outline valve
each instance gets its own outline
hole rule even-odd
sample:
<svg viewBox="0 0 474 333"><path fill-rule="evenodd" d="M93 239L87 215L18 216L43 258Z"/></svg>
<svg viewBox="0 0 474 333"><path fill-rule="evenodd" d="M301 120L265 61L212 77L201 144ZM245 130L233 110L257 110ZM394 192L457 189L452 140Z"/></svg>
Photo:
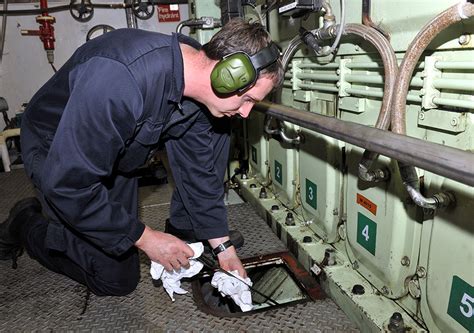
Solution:
<svg viewBox="0 0 474 333"><path fill-rule="evenodd" d="M36 22L39 23L39 30L21 30L21 35L26 36L38 36L43 43L44 50L46 51L48 62L53 65L54 61L54 43L55 41L53 24L55 23L55 17L48 15L48 7L47 0L40 0L41 15L36 17Z"/></svg>
<svg viewBox="0 0 474 333"><path fill-rule="evenodd" d="M97 31L102 30L102 34L115 30L115 28L109 25L105 24L100 24L91 28L88 32L86 36L86 42L93 38L98 37L98 35L94 36L94 35Z"/></svg>
<svg viewBox="0 0 474 333"><path fill-rule="evenodd" d="M70 8L69 8L71 16L77 21L82 22L87 22L91 20L93 16L94 12L94 9L92 4L90 0L81 0L79 4L76 0L71 0L70 4Z"/></svg>
<svg viewBox="0 0 474 333"><path fill-rule="evenodd" d="M137 18L142 20L146 20L152 17L155 9L153 4L145 0L134 0L133 2L132 9L134 14Z"/></svg>

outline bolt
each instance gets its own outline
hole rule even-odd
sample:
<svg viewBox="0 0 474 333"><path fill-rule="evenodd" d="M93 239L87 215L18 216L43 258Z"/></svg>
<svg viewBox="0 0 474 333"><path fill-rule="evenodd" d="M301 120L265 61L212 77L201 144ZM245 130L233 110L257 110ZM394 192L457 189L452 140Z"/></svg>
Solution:
<svg viewBox="0 0 474 333"><path fill-rule="evenodd" d="M327 263L327 266L332 266L336 264L335 251L335 250L331 248L327 248L326 250L325 248L325 256L324 256Z"/></svg>
<svg viewBox="0 0 474 333"><path fill-rule="evenodd" d="M296 186L297 182L296 184L296 180L292 180L292 185L295 186Z"/></svg>
<svg viewBox="0 0 474 333"><path fill-rule="evenodd" d="M469 35L464 34L459 37L458 42L461 45L465 45L469 44L471 38L470 35Z"/></svg>
<svg viewBox="0 0 474 333"><path fill-rule="evenodd" d="M277 211L279 210L279 206L277 205L272 205L271 210L272 212Z"/></svg>
<svg viewBox="0 0 474 333"><path fill-rule="evenodd" d="M419 278L422 278L426 277L426 269L423 267L421 266L417 268L417 274Z"/></svg>
<svg viewBox="0 0 474 333"><path fill-rule="evenodd" d="M334 215L338 215L339 213L338 214L338 210L336 207L334 210L333 208L332 214Z"/></svg>
<svg viewBox="0 0 474 333"><path fill-rule="evenodd" d="M250 183L250 188L252 188L253 189L257 187L257 185L253 183L251 185Z"/></svg>
<svg viewBox="0 0 474 333"><path fill-rule="evenodd" d="M294 226L295 224L294 217L293 219L293 214L290 212L288 212L285 220L285 224L288 226Z"/></svg>
<svg viewBox="0 0 474 333"><path fill-rule="evenodd" d="M384 295L388 295L389 293L389 289L385 286L383 286L381 290Z"/></svg>
<svg viewBox="0 0 474 333"><path fill-rule="evenodd" d="M458 119L456 118L452 118L450 124L454 127L456 127L458 124Z"/></svg>
<svg viewBox="0 0 474 333"><path fill-rule="evenodd" d="M341 86L341 82L339 81L336 82L336 87L340 87Z"/></svg>
<svg viewBox="0 0 474 333"><path fill-rule="evenodd" d="M425 95L426 94L426 90L423 88L422 88L419 93L421 96Z"/></svg>
<svg viewBox="0 0 474 333"><path fill-rule="evenodd" d="M269 165L269 161L267 160L263 163L268 166Z"/></svg>
<svg viewBox="0 0 474 333"><path fill-rule="evenodd" d="M248 179L248 177L246 173L242 173L241 175L241 179L243 180Z"/></svg>
<svg viewBox="0 0 474 333"><path fill-rule="evenodd" d="M263 187L262 187L259 194L259 198L262 199L266 199L267 197L267 193L265 188Z"/></svg>
<svg viewBox="0 0 474 333"><path fill-rule="evenodd" d="M405 331L404 323L402 315L398 312L394 312L389 320L388 329L391 332L400 333L404 333Z"/></svg>
<svg viewBox="0 0 474 333"><path fill-rule="evenodd" d="M312 238L309 236L304 236L303 239L303 243L310 243L312 242Z"/></svg>
<svg viewBox="0 0 474 333"><path fill-rule="evenodd" d="M424 112L420 112L419 114L419 118L420 120L424 120L425 119L425 115Z"/></svg>
<svg viewBox="0 0 474 333"><path fill-rule="evenodd" d="M341 74L341 70L339 69L337 69L336 72L337 75L340 75Z"/></svg>
<svg viewBox="0 0 474 333"><path fill-rule="evenodd" d="M355 270L357 270L359 267L359 265L357 261L354 261L352 264L352 268Z"/></svg>
<svg viewBox="0 0 474 333"><path fill-rule="evenodd" d="M404 256L401 260L402 267L403 266L409 266L410 264L410 260L408 256Z"/></svg>

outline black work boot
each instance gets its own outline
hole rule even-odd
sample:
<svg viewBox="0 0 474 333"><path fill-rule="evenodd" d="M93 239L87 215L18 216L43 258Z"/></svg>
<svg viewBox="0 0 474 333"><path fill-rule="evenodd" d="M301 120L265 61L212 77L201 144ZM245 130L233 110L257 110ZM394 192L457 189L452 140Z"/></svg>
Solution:
<svg viewBox="0 0 474 333"><path fill-rule="evenodd" d="M16 269L17 265L17 259L22 253L23 248L21 242L20 232L23 225L33 214L41 213L41 205L38 199L31 197L18 201L10 211L8 218L4 222L0 224L0 260L12 260L12 268Z"/></svg>
<svg viewBox="0 0 474 333"><path fill-rule="evenodd" d="M186 242L193 243L198 241L195 235L193 230L183 230L173 227L168 217L165 224L165 233L169 233ZM244 238L242 234L237 230L229 230L229 237L232 243L236 249L241 248L244 244ZM205 243L205 248L207 245Z"/></svg>

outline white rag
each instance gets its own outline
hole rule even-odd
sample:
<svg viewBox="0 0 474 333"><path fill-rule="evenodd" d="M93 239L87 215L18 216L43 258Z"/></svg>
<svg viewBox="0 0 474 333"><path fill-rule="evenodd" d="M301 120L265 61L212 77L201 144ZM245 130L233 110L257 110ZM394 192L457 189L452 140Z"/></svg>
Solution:
<svg viewBox="0 0 474 333"><path fill-rule="evenodd" d="M181 267L179 271L172 270L174 271L169 272L164 269L164 266L156 262L151 261L150 273L153 279L157 280L161 278L164 287L173 302L175 301L173 294L185 294L188 292L181 288L181 279L185 277L191 277L195 275L200 272L203 267L203 264L195 260L189 260L190 266L188 269ZM202 242L187 244L193 249L194 253L192 259L199 257L203 252L204 248Z"/></svg>
<svg viewBox="0 0 474 333"><path fill-rule="evenodd" d="M251 293L249 287L253 285L251 281L248 277L244 279L240 277L237 270L229 272L237 278L235 278L230 276L222 272L216 272L213 277L211 283L212 286L218 289L222 296L230 296L233 300L241 309L244 312L252 310L253 307Z"/></svg>

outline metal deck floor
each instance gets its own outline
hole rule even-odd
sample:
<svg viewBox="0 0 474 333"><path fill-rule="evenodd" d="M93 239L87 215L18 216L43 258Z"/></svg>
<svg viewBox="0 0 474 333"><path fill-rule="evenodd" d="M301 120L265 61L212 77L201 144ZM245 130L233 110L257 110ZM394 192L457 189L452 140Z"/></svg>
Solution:
<svg viewBox="0 0 474 333"><path fill-rule="evenodd" d="M163 288L156 288L152 285L149 273L149 261L143 254L141 258L141 280L136 291L126 297L99 297L92 294L86 302L86 288L63 276L49 271L24 254L18 261L18 270L12 270L10 261L0 261L0 332L33 331L137 331L141 332L182 331L265 331L356 332L357 328L336 305L333 301L329 299L266 311L236 318L219 318L201 312L194 303L191 293L184 295L177 295L175 302L171 302ZM244 203L228 206L230 227L239 229L245 237L245 246L238 252L242 258L285 250L285 246L272 232L266 224L253 210L250 205ZM162 229L169 210L170 186L163 185L158 187L145 187L140 189L140 213L143 221L154 228ZM6 218L9 210L17 200L32 195L34 191L22 169L0 174L0 222ZM184 289L191 291L191 284L183 283Z"/></svg>

